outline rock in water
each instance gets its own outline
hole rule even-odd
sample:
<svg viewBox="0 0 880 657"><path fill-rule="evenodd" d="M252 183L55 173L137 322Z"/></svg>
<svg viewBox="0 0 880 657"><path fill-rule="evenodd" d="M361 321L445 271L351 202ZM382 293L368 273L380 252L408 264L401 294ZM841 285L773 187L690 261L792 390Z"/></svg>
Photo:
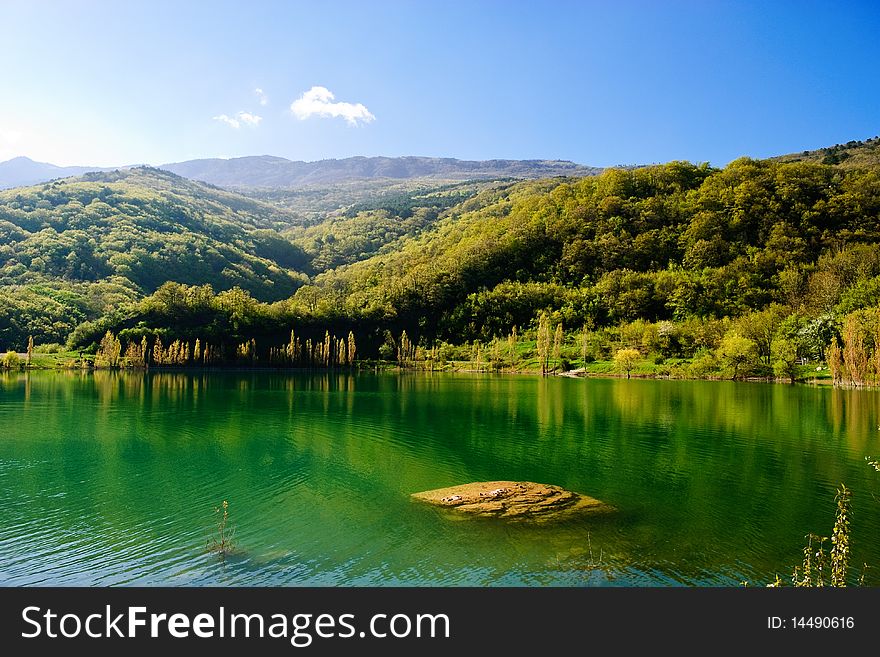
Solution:
<svg viewBox="0 0 880 657"><path fill-rule="evenodd" d="M530 482L493 481L489 482L477 482L411 494L414 499L443 508L449 508L462 513L485 517L493 517L516 520L546 521L564 519L578 514L610 512L612 507L596 499L567 490L557 486Z"/></svg>

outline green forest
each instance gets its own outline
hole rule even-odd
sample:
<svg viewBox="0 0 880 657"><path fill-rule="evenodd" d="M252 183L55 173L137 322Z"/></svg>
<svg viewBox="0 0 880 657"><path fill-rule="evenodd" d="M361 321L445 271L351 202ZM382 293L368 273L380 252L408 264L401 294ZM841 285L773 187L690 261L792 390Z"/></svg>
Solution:
<svg viewBox="0 0 880 657"><path fill-rule="evenodd" d="M304 221L293 192L234 193L150 168L104 173L0 192L0 350L25 353L31 338L38 351L75 351L114 366L214 365L344 367L380 359L418 368L458 367L494 371L583 371L657 376L796 379L824 375L844 385L873 385L880 377L880 140L876 139L766 160L741 158L720 169L686 162L608 170L591 177L398 185L346 203L343 195Z"/></svg>

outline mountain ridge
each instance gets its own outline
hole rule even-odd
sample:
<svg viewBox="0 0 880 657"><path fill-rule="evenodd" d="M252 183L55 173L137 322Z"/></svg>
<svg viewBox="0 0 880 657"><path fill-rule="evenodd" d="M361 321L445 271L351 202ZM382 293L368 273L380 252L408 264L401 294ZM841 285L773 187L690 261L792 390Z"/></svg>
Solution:
<svg viewBox="0 0 880 657"><path fill-rule="evenodd" d="M19 156L0 163L0 189L23 187L61 178L80 176L89 172L108 171L125 167L60 166L49 163L39 162L23 156Z"/></svg>
<svg viewBox="0 0 880 657"><path fill-rule="evenodd" d="M510 159L468 160L423 156L377 157L357 156L338 159L334 158L309 162L268 155L231 158L205 158L163 164L156 167L184 177L222 187L242 189L292 189L362 180L406 180L418 178L442 180L460 180L502 178L519 178L528 179L561 176L585 176L598 174L602 169L563 160L516 160ZM66 177L79 176L88 172L127 169L132 166L115 167L57 166L49 163L37 162L26 157L17 157L0 164L0 189L31 185Z"/></svg>
<svg viewBox="0 0 880 657"><path fill-rule="evenodd" d="M510 160L506 159L474 160L417 156L388 157L382 156L373 157L357 156L339 159L334 158L310 162L289 160L275 156L248 156L239 158L223 159L216 158L164 164L158 167L186 177L225 187L290 189L314 185L333 184L350 180L431 178L449 180L502 177L529 178L594 175L602 169L559 160Z"/></svg>

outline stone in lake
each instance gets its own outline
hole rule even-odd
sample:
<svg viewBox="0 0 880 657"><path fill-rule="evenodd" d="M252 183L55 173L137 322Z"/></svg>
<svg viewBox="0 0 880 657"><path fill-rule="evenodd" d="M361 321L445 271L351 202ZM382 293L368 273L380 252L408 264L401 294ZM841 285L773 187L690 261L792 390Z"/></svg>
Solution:
<svg viewBox="0 0 880 657"><path fill-rule="evenodd" d="M579 514L590 514L612 511L612 507L596 499L552 485L531 482L492 481L471 483L411 494L414 499L440 507L475 516L518 520L543 521L564 519Z"/></svg>

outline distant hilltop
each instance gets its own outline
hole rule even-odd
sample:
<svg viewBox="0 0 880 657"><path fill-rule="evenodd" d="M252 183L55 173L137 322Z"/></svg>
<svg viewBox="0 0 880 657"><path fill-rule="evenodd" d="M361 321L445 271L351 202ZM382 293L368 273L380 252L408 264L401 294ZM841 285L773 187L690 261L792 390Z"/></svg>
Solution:
<svg viewBox="0 0 880 657"><path fill-rule="evenodd" d="M311 162L295 161L273 156L251 156L228 159L199 159L161 165L160 168L184 177L224 187L290 189L314 185L329 185L353 180L433 178L440 180L466 180L496 178L542 178L558 176L586 176L598 174L603 169L560 160L496 160L472 161L449 158L415 157L354 157ZM25 157L18 157L0 164L0 189L28 185L64 177L77 176L87 172L113 170L113 168L89 167L63 167L37 162Z"/></svg>
<svg viewBox="0 0 880 657"><path fill-rule="evenodd" d="M225 159L217 158L199 159L163 164L158 167L188 179L239 190L293 190L306 187L325 187L352 181L385 181L421 179L453 181L505 179L535 179L561 176L578 177L597 175L604 169L563 160L521 160L499 159L474 161L446 158L412 156L396 157L354 157L313 161L295 161L275 156L263 155ZM82 175L88 172L128 169L132 166L115 167L61 166L38 162L25 157L18 157L0 163L0 189L31 185L55 179ZM813 162L851 168L880 165L880 136L862 141L852 141L815 150L776 156L773 160ZM639 165L628 165L623 168L633 168Z"/></svg>
<svg viewBox="0 0 880 657"><path fill-rule="evenodd" d="M451 180L465 180L483 178L541 178L557 176L585 176L598 174L603 169L581 165L568 161L544 160L499 160L471 161L448 158L416 157L353 157L342 159L331 159L312 162L294 161L272 156L253 156L229 159L205 159L167 164L160 167L184 177L226 187L280 188L285 189L314 185L327 185L351 180L433 178Z"/></svg>
<svg viewBox="0 0 880 657"><path fill-rule="evenodd" d="M0 163L0 189L32 185L55 179L82 175L88 172L113 170L111 168L92 167L82 166L70 166L62 167L47 163L37 162L26 157L17 157Z"/></svg>

